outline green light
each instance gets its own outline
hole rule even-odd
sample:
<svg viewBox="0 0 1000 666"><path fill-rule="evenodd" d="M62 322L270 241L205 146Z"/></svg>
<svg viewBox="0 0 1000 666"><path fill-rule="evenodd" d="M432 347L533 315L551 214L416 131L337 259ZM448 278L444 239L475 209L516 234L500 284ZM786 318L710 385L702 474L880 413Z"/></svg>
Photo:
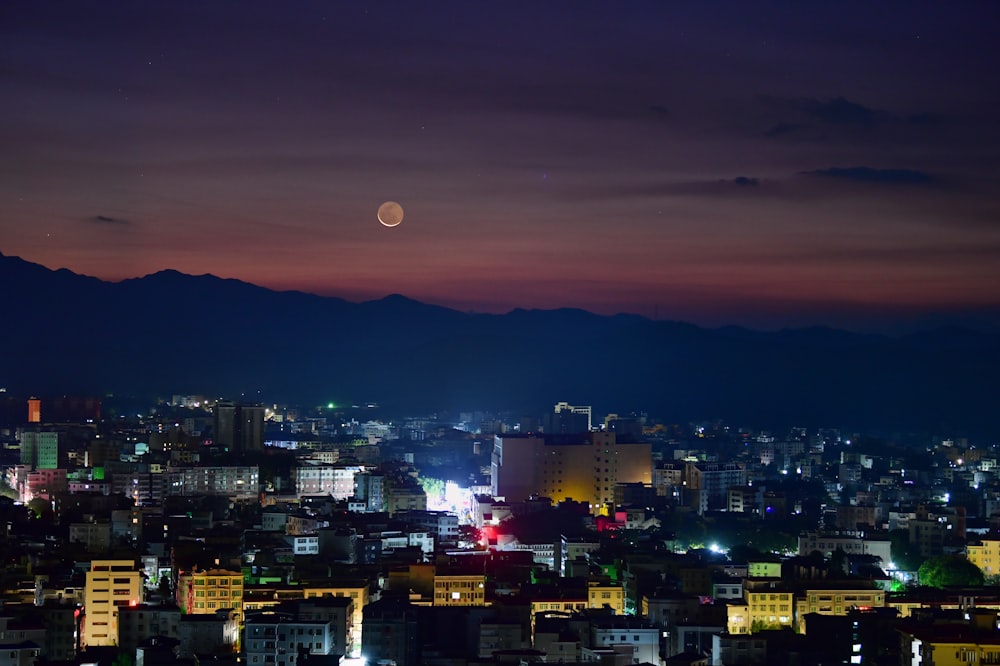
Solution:
<svg viewBox="0 0 1000 666"><path fill-rule="evenodd" d="M327 406L328 409L332 409L335 408L335 404L333 402L329 402Z"/></svg>

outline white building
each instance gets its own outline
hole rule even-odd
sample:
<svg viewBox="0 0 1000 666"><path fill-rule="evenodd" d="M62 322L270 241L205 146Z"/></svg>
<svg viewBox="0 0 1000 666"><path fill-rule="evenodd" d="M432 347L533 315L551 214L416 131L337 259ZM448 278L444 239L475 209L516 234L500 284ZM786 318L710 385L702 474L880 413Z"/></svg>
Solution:
<svg viewBox="0 0 1000 666"><path fill-rule="evenodd" d="M815 550L828 557L838 550L842 550L846 555L871 555L881 558L883 565L887 565L891 560L891 542L887 539L866 538L863 533L842 532L838 533L824 533L813 532L798 536L798 555L807 555Z"/></svg>
<svg viewBox="0 0 1000 666"><path fill-rule="evenodd" d="M294 663L293 657L297 655L300 648L307 650L312 655L326 655L334 653L335 635L332 621L310 620L297 620L294 615L286 613L266 612L246 617L243 646L245 653L245 662L250 666L289 666Z"/></svg>
<svg viewBox="0 0 1000 666"><path fill-rule="evenodd" d="M596 620L591 623L591 634L590 651L612 651L618 654L628 654L628 663L660 663L659 650L660 629L651 624L638 618L617 617L604 620ZM582 651L584 660L587 660L587 648Z"/></svg>
<svg viewBox="0 0 1000 666"><path fill-rule="evenodd" d="M303 465L293 469L293 473L297 495L329 495L338 500L346 500L355 495L355 475L363 470L362 466L352 465Z"/></svg>
<svg viewBox="0 0 1000 666"><path fill-rule="evenodd" d="M260 491L258 466L223 466L182 468L170 466L168 470L168 494L184 496L226 496L238 499L256 499Z"/></svg>
<svg viewBox="0 0 1000 666"><path fill-rule="evenodd" d="M314 534L312 535L288 535L284 538L292 548L294 555L319 555L319 537Z"/></svg>

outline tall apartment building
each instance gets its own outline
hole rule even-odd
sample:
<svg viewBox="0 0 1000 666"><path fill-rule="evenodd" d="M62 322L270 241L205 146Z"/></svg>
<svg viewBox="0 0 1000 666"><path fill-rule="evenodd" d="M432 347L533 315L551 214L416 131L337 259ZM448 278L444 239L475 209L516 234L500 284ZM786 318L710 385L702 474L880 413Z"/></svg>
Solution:
<svg viewBox="0 0 1000 666"><path fill-rule="evenodd" d="M55 469L59 467L59 458L58 451L59 433L28 430L23 430L19 432L20 447L20 462L32 469Z"/></svg>
<svg viewBox="0 0 1000 666"><path fill-rule="evenodd" d="M251 451L259 451L263 449L264 433L264 407L259 405L248 405L226 401L219 401L214 407L214 443L234 453L243 453Z"/></svg>
<svg viewBox="0 0 1000 666"><path fill-rule="evenodd" d="M85 614L82 630L81 644L85 646L113 646L118 644L118 625L119 611L121 607L135 606L143 601L143 589L140 571L134 560L92 560L90 570L86 573L84 594Z"/></svg>
<svg viewBox="0 0 1000 666"><path fill-rule="evenodd" d="M603 506L613 503L616 484L627 483L650 484L652 479L652 457L649 443L620 442L612 432L591 432L563 435L548 435L504 434L495 436L491 468L491 489L494 497L502 497L508 502L522 502L533 496L548 497L555 501L570 499L589 503L596 513Z"/></svg>
<svg viewBox="0 0 1000 666"><path fill-rule="evenodd" d="M354 496L359 500L364 502L368 512L380 512L384 510L385 482L385 478L382 474L374 472L361 472L354 475L355 489Z"/></svg>

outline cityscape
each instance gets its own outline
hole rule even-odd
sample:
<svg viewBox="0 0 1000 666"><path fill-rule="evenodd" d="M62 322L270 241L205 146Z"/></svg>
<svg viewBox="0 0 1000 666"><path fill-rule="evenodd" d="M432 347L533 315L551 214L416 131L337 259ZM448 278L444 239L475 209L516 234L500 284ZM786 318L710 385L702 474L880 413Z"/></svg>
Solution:
<svg viewBox="0 0 1000 666"><path fill-rule="evenodd" d="M107 398L20 398L4 392L3 461L2 648L11 663L452 664L538 663L671 664L895 664L952 649L986 664L1000 652L996 620L1000 607L1000 484L996 481L1000 445L959 440L891 441L832 428L769 431L714 422L669 425L647 414L595 414L592 407L560 401L538 415L520 416L482 411L385 418L377 403L299 407L178 395L147 405Z"/></svg>
<svg viewBox="0 0 1000 666"><path fill-rule="evenodd" d="M986 2L676 2L313 0L309 2L5 0L0 17L0 666L956 666L1000 664L1000 104L997 4Z"/></svg>

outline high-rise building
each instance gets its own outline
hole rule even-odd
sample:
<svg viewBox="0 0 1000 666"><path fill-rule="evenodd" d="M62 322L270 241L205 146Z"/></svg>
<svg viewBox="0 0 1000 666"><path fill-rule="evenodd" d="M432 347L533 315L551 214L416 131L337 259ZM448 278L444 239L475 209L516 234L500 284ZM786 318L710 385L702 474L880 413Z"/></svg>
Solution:
<svg viewBox="0 0 1000 666"><path fill-rule="evenodd" d="M81 643L85 646L113 646L118 644L118 624L119 608L125 606L136 606L143 601L143 589L139 567L134 560L92 560L90 571L86 572L84 593L85 613Z"/></svg>
<svg viewBox="0 0 1000 666"><path fill-rule="evenodd" d="M566 402L559 402L554 407L553 412L545 415L542 424L545 432L549 434L570 434L588 432L592 429L592 408L588 406L577 406L571 405Z"/></svg>
<svg viewBox="0 0 1000 666"><path fill-rule="evenodd" d="M29 423L41 423L41 399L33 397L28 399L28 417L27 419Z"/></svg>
<svg viewBox="0 0 1000 666"><path fill-rule="evenodd" d="M263 449L264 433L264 407L259 405L247 405L226 401L219 401L214 408L214 442L231 452L244 453L251 451L259 451Z"/></svg>
<svg viewBox="0 0 1000 666"><path fill-rule="evenodd" d="M21 444L21 463L35 469L58 469L59 455L59 436L58 432L45 432L34 430L22 430L19 437Z"/></svg>
<svg viewBox="0 0 1000 666"><path fill-rule="evenodd" d="M510 502L522 502L533 496L547 497L557 501L570 499L588 503L595 512L605 505L613 503L615 486L620 483L635 483L650 484L652 476L652 457L650 444L619 442L614 432L590 432L564 435L543 435L505 434L495 436L491 470L492 495Z"/></svg>

